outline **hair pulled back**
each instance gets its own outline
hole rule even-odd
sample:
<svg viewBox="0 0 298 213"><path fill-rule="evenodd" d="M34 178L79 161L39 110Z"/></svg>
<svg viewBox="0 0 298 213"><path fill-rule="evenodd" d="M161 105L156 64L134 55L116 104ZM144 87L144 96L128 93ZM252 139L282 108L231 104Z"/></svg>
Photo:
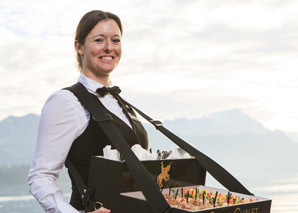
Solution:
<svg viewBox="0 0 298 213"><path fill-rule="evenodd" d="M123 29L122 24L120 18L116 15L112 13L99 10L94 10L85 14L81 19L77 27L76 33L75 40L77 40L79 44L84 45L86 37L90 32L97 24L99 22L103 20L107 20L110 19L114 20L117 24L121 32L121 36L123 33ZM77 53L77 56L78 66L81 73L82 67L82 60L80 54Z"/></svg>

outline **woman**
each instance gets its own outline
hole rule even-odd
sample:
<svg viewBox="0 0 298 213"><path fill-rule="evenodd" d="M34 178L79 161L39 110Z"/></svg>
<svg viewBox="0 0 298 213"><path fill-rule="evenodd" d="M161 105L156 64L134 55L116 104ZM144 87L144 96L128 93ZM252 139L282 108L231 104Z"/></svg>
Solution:
<svg viewBox="0 0 298 213"><path fill-rule="evenodd" d="M111 144L108 138L96 124L89 112L81 104L74 94L68 90L61 90L52 94L48 99L43 107L39 125L36 150L31 169L29 173L28 181L30 188L30 193L35 197L46 212L84 212L84 207L79 193L72 179L72 194L70 204L65 201L62 192L56 185L56 181L67 157L72 161L83 180L87 183L89 166L91 156L102 155L102 149L107 145ZM78 25L74 45L76 50L79 67L81 73L78 80L92 95L94 95L105 113L109 113L113 118L113 122L130 146L138 143L147 149L147 135L145 130L141 124L137 120L131 108L125 110L120 106L115 98L111 94L101 95L96 92L100 88L113 86L110 78L110 74L117 66L120 60L122 51L121 43L121 39L123 31L120 19L112 13L100 11L91 11L83 16ZM93 213L106 212L111 212L107 209L102 207Z"/></svg>

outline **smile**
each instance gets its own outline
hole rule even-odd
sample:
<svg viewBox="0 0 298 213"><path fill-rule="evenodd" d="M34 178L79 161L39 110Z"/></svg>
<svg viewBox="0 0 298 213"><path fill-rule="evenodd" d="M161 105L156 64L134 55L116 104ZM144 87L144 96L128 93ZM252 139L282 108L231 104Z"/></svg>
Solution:
<svg viewBox="0 0 298 213"><path fill-rule="evenodd" d="M100 59L108 60L112 60L114 58L111 56L103 56L99 58L102 58Z"/></svg>

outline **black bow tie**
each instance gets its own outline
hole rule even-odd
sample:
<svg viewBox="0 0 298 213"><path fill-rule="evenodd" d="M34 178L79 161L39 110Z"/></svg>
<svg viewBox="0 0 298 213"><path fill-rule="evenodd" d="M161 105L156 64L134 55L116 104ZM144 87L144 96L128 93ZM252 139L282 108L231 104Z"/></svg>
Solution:
<svg viewBox="0 0 298 213"><path fill-rule="evenodd" d="M112 94L114 96L120 95L119 94L121 91L119 87L118 86L114 86L110 88L104 87L97 89L96 91L99 95L103 97L108 93Z"/></svg>

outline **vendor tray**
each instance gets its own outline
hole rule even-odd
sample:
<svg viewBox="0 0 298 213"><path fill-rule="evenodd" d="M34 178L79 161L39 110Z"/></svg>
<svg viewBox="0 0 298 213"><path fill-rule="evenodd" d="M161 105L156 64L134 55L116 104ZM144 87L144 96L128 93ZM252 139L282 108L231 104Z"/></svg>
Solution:
<svg viewBox="0 0 298 213"><path fill-rule="evenodd" d="M89 176L88 185L96 191L96 199L102 202L106 208L111 209L113 213L140 213L151 213L152 211L143 194L139 189L124 161L115 161L106 159L99 157L92 157L90 171L92 170L93 175ZM204 186L206 178L206 170L194 159L173 159L169 160L141 161L157 184L161 189L161 193L169 193L170 189L175 190L181 187L188 189L193 188L213 190L222 193L228 194L227 190L213 188ZM248 203L231 205L224 207L219 207L202 210L194 211L172 207L169 212L177 213L184 212L233 213L270 213L271 200L254 196L231 192L233 195L237 195L246 198L258 198L258 201ZM164 169L168 166L169 179L161 179L160 177L163 166Z"/></svg>

